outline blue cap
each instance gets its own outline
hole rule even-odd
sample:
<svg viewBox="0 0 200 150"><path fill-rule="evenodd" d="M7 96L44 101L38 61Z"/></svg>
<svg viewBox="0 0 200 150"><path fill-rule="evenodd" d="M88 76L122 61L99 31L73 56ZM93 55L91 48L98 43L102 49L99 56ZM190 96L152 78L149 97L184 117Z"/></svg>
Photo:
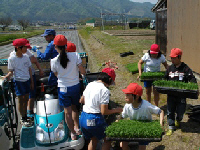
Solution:
<svg viewBox="0 0 200 150"><path fill-rule="evenodd" d="M52 35L56 35L56 33L54 29L46 29L44 33L45 34L40 35L43 36Z"/></svg>

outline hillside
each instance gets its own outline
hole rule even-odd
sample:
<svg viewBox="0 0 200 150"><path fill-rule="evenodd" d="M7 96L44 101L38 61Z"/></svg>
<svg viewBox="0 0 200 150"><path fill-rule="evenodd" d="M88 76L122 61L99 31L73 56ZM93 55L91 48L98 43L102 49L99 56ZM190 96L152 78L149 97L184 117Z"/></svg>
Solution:
<svg viewBox="0 0 200 150"><path fill-rule="evenodd" d="M80 19L95 17L100 17L100 12L107 13L126 13L128 18L138 16L154 18L155 14L151 12L151 9L154 5L150 3L142 3L132 2L128 0L16 0L1 0L0 3L1 7L0 8L0 17L6 17L10 16L14 20L25 18L29 19L31 21L54 21L61 22L76 21Z"/></svg>

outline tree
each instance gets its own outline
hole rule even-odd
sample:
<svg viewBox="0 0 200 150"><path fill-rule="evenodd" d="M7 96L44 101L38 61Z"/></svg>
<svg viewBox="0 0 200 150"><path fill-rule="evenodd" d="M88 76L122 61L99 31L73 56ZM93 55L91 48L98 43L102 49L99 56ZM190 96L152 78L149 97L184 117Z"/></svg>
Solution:
<svg viewBox="0 0 200 150"><path fill-rule="evenodd" d="M17 20L19 25L21 25L24 31L27 27L28 27L30 23L29 20L25 19L21 19Z"/></svg>
<svg viewBox="0 0 200 150"><path fill-rule="evenodd" d="M0 24L1 26L0 27L2 28L3 32L7 26L8 27L12 22L12 19L9 17L3 17L5 18L0 18Z"/></svg>

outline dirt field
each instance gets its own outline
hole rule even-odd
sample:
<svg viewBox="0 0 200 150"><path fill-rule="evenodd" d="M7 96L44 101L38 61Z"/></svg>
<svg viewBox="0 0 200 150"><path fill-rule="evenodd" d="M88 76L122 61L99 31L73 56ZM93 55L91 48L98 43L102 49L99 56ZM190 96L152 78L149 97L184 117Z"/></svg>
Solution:
<svg viewBox="0 0 200 150"><path fill-rule="evenodd" d="M107 34L97 31L90 33L90 37L87 39L82 39L86 52L88 53L91 72L97 72L101 68L101 64L106 61L110 59L114 62L118 63L119 68L116 72L117 75L116 80L116 85L110 88L111 92L111 100L113 103L116 102L123 107L124 103L124 93L120 90L124 88L131 82L137 82L143 86L143 83L137 81L137 74L132 75L125 67L126 64L136 62L140 59L143 54L143 50L147 50L154 41L156 35L152 35L156 32L153 30L124 30L120 31L118 30L116 31L104 31L110 33ZM168 136L164 135L161 142L157 142L151 143L147 146L147 150L198 150L200 146L200 123L198 123L188 119L188 117L185 113L183 120L181 124L181 129L176 130L172 135L173 136ZM168 127L167 125L166 106L166 95L161 95L160 102L159 106L165 111L165 125L164 130L166 131ZM200 105L200 99L195 100L187 99L187 108L191 105ZM135 55L131 55L126 57L120 57L118 53L124 52L129 50L133 51ZM111 36L108 34L118 35L120 36ZM145 93L141 98L145 99ZM158 116L154 116L155 119L158 119ZM115 45L117 46L110 46Z"/></svg>

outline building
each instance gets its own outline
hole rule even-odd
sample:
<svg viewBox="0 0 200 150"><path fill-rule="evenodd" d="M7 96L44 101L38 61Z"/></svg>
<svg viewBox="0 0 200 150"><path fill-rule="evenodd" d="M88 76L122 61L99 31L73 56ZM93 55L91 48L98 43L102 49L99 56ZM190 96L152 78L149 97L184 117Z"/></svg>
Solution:
<svg viewBox="0 0 200 150"><path fill-rule="evenodd" d="M88 20L86 23L87 26L90 26L95 27L95 19L90 19L92 20Z"/></svg>
<svg viewBox="0 0 200 150"><path fill-rule="evenodd" d="M166 11L161 17L156 17L156 22L162 27L166 26L165 34L161 34L165 32L159 28L156 27L156 38L160 38L161 39L156 39L156 43L164 43L162 40L162 35L165 35L167 37L166 44L166 58L169 59L170 50L173 48L179 48L183 50L183 52L182 61L189 65L195 73L200 73L200 67L196 64L200 64L200 58L199 60L200 52L200 37L199 39L200 31L200 21L199 17L200 11L200 0L159 0L158 2L152 9L156 14L156 16L158 16L163 13L159 13ZM162 17L167 17L167 25L165 25L165 20L163 23L161 18Z"/></svg>

